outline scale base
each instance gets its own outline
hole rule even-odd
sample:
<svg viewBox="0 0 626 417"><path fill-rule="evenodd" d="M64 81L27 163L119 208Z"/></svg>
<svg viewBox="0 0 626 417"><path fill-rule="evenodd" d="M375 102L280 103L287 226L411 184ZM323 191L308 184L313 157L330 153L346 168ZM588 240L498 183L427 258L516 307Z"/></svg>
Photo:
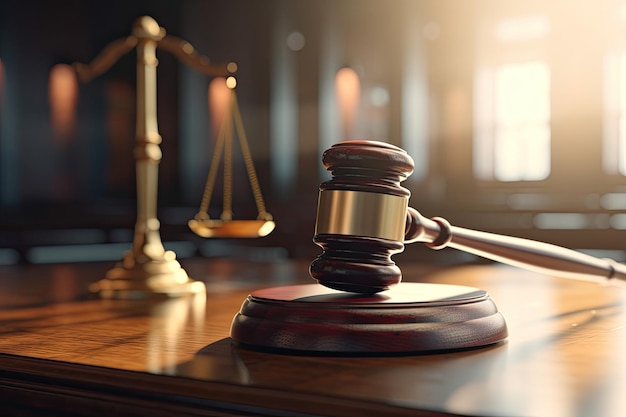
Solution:
<svg viewBox="0 0 626 417"><path fill-rule="evenodd" d="M172 298L202 293L206 291L204 282L192 280L176 260L174 252L166 251L163 259L138 262L129 254L125 259L107 272L104 278L90 285L89 291L106 299L138 299L161 298Z"/></svg>
<svg viewBox="0 0 626 417"><path fill-rule="evenodd" d="M233 319L230 335L233 340L250 347L304 353L370 354L430 353L487 346L503 341L508 335L507 327L504 319L487 292L471 287L451 285L419 283L402 283L388 291L370 296L366 296L333 290L317 284L287 286L264 289L252 292L244 302L239 313Z"/></svg>

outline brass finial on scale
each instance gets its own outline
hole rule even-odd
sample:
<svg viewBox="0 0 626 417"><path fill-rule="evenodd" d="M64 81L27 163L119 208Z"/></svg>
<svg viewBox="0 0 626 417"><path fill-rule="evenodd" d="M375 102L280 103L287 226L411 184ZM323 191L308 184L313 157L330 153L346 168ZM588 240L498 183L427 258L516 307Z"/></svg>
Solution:
<svg viewBox="0 0 626 417"><path fill-rule="evenodd" d="M107 272L105 278L92 284L89 289L104 298L119 298L128 299L158 296L176 297L205 291L204 283L190 279L177 260L174 252L164 250L160 235L160 223L157 217L158 166L162 157L160 145L162 139L158 131L156 100L157 100L156 77L157 60L156 48L165 49L189 66L207 75L226 76L236 71L236 64L214 65L196 53L193 46L184 40L171 36L151 17L144 16L137 19L133 25L131 36L111 43L89 65L75 64L79 79L85 82L104 72L123 55L136 47L137 53L137 79L136 146L134 152L136 164L137 198L137 216L132 247L119 264Z"/></svg>

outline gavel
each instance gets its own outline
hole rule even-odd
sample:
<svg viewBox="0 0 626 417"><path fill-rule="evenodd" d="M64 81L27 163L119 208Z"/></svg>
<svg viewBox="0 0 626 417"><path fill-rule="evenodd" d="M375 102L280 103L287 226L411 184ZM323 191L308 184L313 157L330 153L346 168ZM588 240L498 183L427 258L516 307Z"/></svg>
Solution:
<svg viewBox="0 0 626 417"><path fill-rule="evenodd" d="M357 140L336 143L324 152L322 162L333 177L320 185L314 241L323 251L310 265L310 275L321 284L332 289L361 294L376 294L400 283L402 278L401 270L390 257L403 251L406 243L421 242L433 249L453 248L503 263L543 273L575 277L590 277L626 280L626 266L610 259L602 259L552 244L457 227L440 217L427 218L409 206L410 191L400 185L414 170L414 161L403 149L384 142Z"/></svg>

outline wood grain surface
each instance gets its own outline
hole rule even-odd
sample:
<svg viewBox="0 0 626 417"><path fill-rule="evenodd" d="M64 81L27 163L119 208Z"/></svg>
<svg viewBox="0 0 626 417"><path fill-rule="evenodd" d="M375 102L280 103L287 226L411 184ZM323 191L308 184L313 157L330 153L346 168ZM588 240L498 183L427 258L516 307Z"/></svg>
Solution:
<svg viewBox="0 0 626 417"><path fill-rule="evenodd" d="M621 287L545 276L508 267L491 265L438 268L425 265L401 265L406 281L467 285L488 291L507 321L509 336L505 343L485 348L429 355L289 355L241 347L229 338L230 324L249 293L267 287L310 283L306 263L247 263L224 260L193 259L183 263L190 275L208 284L206 297L149 302L90 299L85 295L88 284L100 278L111 265L100 264L0 267L0 415L261 415L318 415L341 416L381 415L562 416L622 416L626 411L626 397L621 393L626 384L626 290Z"/></svg>

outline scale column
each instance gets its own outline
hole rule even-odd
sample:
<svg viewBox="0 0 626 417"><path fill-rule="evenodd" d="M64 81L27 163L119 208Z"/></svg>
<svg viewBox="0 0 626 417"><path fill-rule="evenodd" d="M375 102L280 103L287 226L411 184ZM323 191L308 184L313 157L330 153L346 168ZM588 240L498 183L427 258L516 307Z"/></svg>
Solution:
<svg viewBox="0 0 626 417"><path fill-rule="evenodd" d="M137 216L132 247L123 260L106 274L105 278L93 284L91 290L98 293L105 298L147 298L153 296L163 296L174 297L206 291L203 282L191 280L178 262L174 251L165 251L160 236L160 224L157 215L158 169L162 154L160 144L162 139L158 132L156 101L156 71L158 64L156 53L158 43L165 35L165 30L152 18L145 16L136 21L133 27L133 34L137 39L137 85L136 144L135 151L137 191Z"/></svg>
<svg viewBox="0 0 626 417"><path fill-rule="evenodd" d="M151 260L157 260L163 258L165 251L162 244L159 232L160 225L156 214L158 185L158 168L162 155L160 146L162 139L158 131L156 104L156 70L158 63L156 56L157 43L164 35L158 26L144 25L139 20L133 29L133 34L138 37L137 51L136 124L136 144L134 155L136 162L137 202L137 217L132 252L137 261L144 257Z"/></svg>

